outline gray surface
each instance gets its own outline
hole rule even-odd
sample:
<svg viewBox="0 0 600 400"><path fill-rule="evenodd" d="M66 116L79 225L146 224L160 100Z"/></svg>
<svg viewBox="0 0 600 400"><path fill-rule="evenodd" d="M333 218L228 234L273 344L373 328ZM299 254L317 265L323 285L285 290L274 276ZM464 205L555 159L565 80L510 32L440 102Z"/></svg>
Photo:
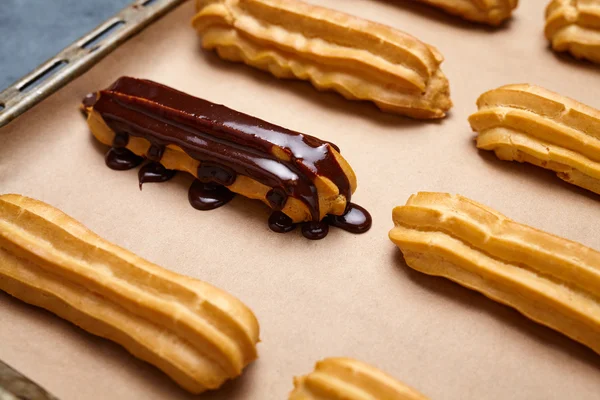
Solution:
<svg viewBox="0 0 600 400"><path fill-rule="evenodd" d="M0 90L4 89L16 80L59 51L131 2L133 0L0 0L1 5L0 14Z"/></svg>
<svg viewBox="0 0 600 400"><path fill-rule="evenodd" d="M18 400L22 399L33 400L59 400L50 394L44 389L11 367L1 361L0 362L0 400Z"/></svg>

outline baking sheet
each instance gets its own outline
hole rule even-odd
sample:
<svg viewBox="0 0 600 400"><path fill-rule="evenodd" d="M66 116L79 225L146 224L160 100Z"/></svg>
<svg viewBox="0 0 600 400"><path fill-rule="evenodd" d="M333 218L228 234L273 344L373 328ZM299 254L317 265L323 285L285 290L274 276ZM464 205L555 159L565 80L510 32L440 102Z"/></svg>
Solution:
<svg viewBox="0 0 600 400"><path fill-rule="evenodd" d="M587 348L530 321L518 313L448 281L416 273L406 266L399 251L387 238L393 206L403 204L410 194L421 190L457 192L492 207L521 222L600 249L600 197L562 182L553 173L530 166L498 161L492 154L477 152L466 117L475 110L474 100L484 91L508 83L532 82L599 108L600 69L551 53L542 34L544 0L523 1L513 21L499 31L481 28L409 2L364 0L316 0L312 1L400 28L438 47L447 58L442 67L450 80L455 107L448 118L440 122L418 122L382 113L368 103L348 102L336 94L316 92L308 83L282 81L242 65L228 63L200 50L200 41L189 24L194 4L185 4L103 60L96 67L0 131L0 191L30 195L58 207L104 237L174 271L202 279L235 294L253 309L261 324L260 359L247 369L242 377L202 399L283 399L292 388L292 377L311 371L316 360L329 356L350 356L376 365L435 399L597 399L600 392L600 357ZM137 171L116 172L103 165L105 148L94 141L76 107L87 92L105 87L122 75L149 78L264 119L335 142L357 173L359 186L353 200L371 210L375 225L366 235L353 235L333 228L326 239L311 243L298 232L278 236L267 228L268 209L260 203L237 197L230 205L211 212L198 212L189 206L186 193L191 179L180 173L173 181L137 188ZM121 347L83 332L51 314L0 294L0 357L62 399L192 399L156 369L132 357Z"/></svg>
<svg viewBox="0 0 600 400"><path fill-rule="evenodd" d="M45 61L73 42L131 2L130 0L104 0L100 3L88 0L2 0L3 7L0 22L0 35L2 42L0 49L0 92Z"/></svg>

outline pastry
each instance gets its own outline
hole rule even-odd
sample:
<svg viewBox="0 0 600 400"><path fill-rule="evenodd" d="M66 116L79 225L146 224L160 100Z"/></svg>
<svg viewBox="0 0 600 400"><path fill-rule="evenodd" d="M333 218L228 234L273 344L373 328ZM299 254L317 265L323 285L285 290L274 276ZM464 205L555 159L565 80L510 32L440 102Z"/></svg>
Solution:
<svg viewBox="0 0 600 400"><path fill-rule="evenodd" d="M586 59L600 64L600 0L555 0L550 3L546 9L546 17L545 36L551 43L554 50L558 52L563 52L568 51L577 58L582 59Z"/></svg>
<svg viewBox="0 0 600 400"><path fill-rule="evenodd" d="M122 77L106 90L90 95L84 99L83 106L88 115L88 123L94 136L101 142L112 147L106 155L106 164L113 169L130 169L140 164L146 156L151 162L140 169L140 186L149 175L154 181L168 180L176 170L188 172L198 179L190 187L189 200L194 207L204 210L213 209L227 203L236 192L252 199L260 199L274 210L268 223L273 231L284 232L292 230L296 223L304 222L301 230L308 239L320 239L327 235L330 224L355 233L365 232L371 227L371 217L363 208L350 202L356 187L356 178L353 171L334 144L277 126L231 109L183 93L151 81Z"/></svg>
<svg viewBox="0 0 600 400"><path fill-rule="evenodd" d="M485 93L477 101L479 111L470 116L469 120L474 131L479 132L476 140L478 149L491 150L502 160L526 162L555 171L561 179L600 194L600 111L594 109L578 102L536 86L521 84L504 86Z"/></svg>
<svg viewBox="0 0 600 400"><path fill-rule="evenodd" d="M294 0L197 0L198 13L193 20L193 25L202 37L202 44L205 49L215 49L222 58L232 61L241 62L269 72L279 78L294 78L311 81L318 90L335 90L348 99L373 101L381 110L421 119L443 118L452 104L449 98L449 83L439 67L444 58L436 49L407 34L386 26L354 17L340 12Z"/></svg>
<svg viewBox="0 0 600 400"><path fill-rule="evenodd" d="M176 274L151 263L101 238L64 213L40 201L18 195L0 195L0 289L27 303L44 308L94 334L111 340L121 345L137 357L157 367L190 392L198 393L221 386L225 381L241 374L242 370L257 357L256 346L259 339L259 326L253 313L243 304L231 295L204 282Z"/></svg>
<svg viewBox="0 0 600 400"><path fill-rule="evenodd" d="M477 291L494 300L512 307L533 320L558 331L600 353L600 253L575 242L552 235L513 221L493 210L466 198L445 193L420 193L410 197L405 206L396 207L393 211L394 228L389 232L390 239L401 249L407 264L411 267L427 274L446 277L464 286Z"/></svg>
<svg viewBox="0 0 600 400"><path fill-rule="evenodd" d="M427 398L413 389L396 380L382 371L362 362L348 358L328 358L317 363L314 371L305 376L294 378L295 387L288 400L426 400Z"/></svg>
<svg viewBox="0 0 600 400"><path fill-rule="evenodd" d="M518 5L518 0L428 0L418 0L440 8L451 14L457 15L467 20L495 26L499 25L511 17L512 12Z"/></svg>

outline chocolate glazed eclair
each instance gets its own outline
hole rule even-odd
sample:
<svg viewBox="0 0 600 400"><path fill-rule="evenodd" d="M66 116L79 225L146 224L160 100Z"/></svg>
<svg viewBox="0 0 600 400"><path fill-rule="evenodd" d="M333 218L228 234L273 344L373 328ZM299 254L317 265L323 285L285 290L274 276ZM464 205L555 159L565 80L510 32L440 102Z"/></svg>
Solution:
<svg viewBox="0 0 600 400"><path fill-rule="evenodd" d="M334 225L354 233L366 232L371 227L371 216L363 208L350 202L356 187L356 176L335 145L308 135L292 131L214 103L194 97L154 82L127 77L122 77L107 89L88 95L81 106L88 115L87 120L93 134L99 141L111 147L106 156L106 163L111 169L124 170L133 168L148 160L139 173L140 188L144 182L166 181L174 175L176 170L188 172L196 178L189 191L189 201L196 209L209 210L225 204L237 193L252 199L259 199L273 209L269 222L270 228L278 233L292 231L297 223L303 223L302 232L308 239L320 239L326 236L330 225Z"/></svg>

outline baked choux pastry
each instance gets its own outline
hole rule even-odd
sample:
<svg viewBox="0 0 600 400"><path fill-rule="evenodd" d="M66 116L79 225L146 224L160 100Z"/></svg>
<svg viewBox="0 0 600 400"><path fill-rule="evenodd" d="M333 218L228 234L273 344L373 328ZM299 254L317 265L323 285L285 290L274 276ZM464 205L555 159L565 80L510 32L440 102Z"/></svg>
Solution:
<svg viewBox="0 0 600 400"><path fill-rule="evenodd" d="M545 36L551 43L553 49L558 52L569 52L578 59L586 59L596 63L600 63L600 0L553 0L546 9L546 15Z"/></svg>
<svg viewBox="0 0 600 400"><path fill-rule="evenodd" d="M202 281L179 275L149 262L99 237L74 219L45 203L18 195L0 195L0 289L25 302L48 310L89 332L120 344L135 356L157 367L190 392L199 393L220 387L226 380L237 377L247 365L257 358L256 344L259 340L259 326L253 313L241 302L229 294Z"/></svg>
<svg viewBox="0 0 600 400"><path fill-rule="evenodd" d="M451 105L448 80L439 68L444 58L436 49L401 31L336 11L295 0L197 0L198 13L193 20L193 25L202 37L202 44L205 49L214 49L224 59L244 63L269 72L279 78L291 78L309 80L318 90L333 90L352 100L366 100L374 102L381 110L420 119L443 118Z"/></svg>
<svg viewBox="0 0 600 400"><path fill-rule="evenodd" d="M513 10L517 8L519 0L430 0L418 0L442 9L447 12L471 21L495 26L499 25L511 17Z"/></svg>
<svg viewBox="0 0 600 400"><path fill-rule="evenodd" d="M578 243L520 224L485 206L463 197L444 193L419 193L410 197L405 206L396 207L393 211L394 228L389 232L389 237L401 250L408 266L424 273L448 278L466 287L477 291L494 300L514 308L532 320L556 330L600 353L600 253Z"/></svg>
<svg viewBox="0 0 600 400"><path fill-rule="evenodd" d="M328 358L317 363L314 371L305 376L294 378L295 387L288 400L427 400L426 397L380 370L365 363L349 358Z"/></svg>
<svg viewBox="0 0 600 400"><path fill-rule="evenodd" d="M568 182L600 194L600 111L573 100L539 87L526 84L504 86L482 94L477 102L479 111L469 117L472 129L478 133L476 140L477 148L493 151L502 160L526 162L555 171L560 178Z"/></svg>

